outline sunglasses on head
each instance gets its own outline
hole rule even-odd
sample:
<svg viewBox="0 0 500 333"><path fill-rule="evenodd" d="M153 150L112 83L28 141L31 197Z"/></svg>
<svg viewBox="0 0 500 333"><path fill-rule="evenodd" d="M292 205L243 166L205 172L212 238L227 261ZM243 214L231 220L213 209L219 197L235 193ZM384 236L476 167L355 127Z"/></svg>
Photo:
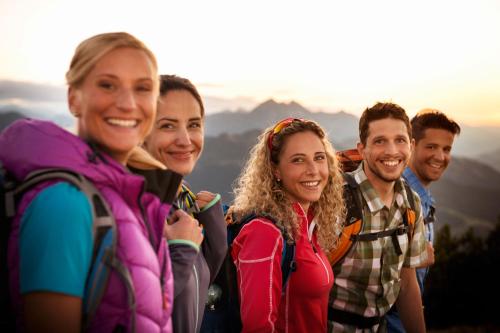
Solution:
<svg viewBox="0 0 500 333"><path fill-rule="evenodd" d="M275 135L280 133L284 128L288 127L291 123L296 122L303 122L306 120L302 118L294 118L290 117L282 120L275 124L276 125L272 128L268 137L268 146L269 150L272 150L272 141Z"/></svg>

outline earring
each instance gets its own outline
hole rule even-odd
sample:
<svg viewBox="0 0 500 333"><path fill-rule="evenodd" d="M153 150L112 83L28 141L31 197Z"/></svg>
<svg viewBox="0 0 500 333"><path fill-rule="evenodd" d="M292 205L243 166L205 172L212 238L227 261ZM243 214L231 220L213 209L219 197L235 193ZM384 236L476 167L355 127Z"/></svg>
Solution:
<svg viewBox="0 0 500 333"><path fill-rule="evenodd" d="M282 181L280 180L282 179L278 178L276 179L277 183L280 183Z"/></svg>

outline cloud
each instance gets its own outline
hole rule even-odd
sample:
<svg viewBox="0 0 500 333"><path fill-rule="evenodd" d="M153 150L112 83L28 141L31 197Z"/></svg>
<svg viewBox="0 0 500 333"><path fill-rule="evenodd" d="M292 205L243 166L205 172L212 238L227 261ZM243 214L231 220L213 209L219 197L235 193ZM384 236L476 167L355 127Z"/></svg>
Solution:
<svg viewBox="0 0 500 333"><path fill-rule="evenodd" d="M53 85L20 81L0 80L0 112L4 113L12 111L16 111L21 113L28 117L42 119L51 120L64 127L73 126L74 120L67 109L66 96L66 87Z"/></svg>
<svg viewBox="0 0 500 333"><path fill-rule="evenodd" d="M0 80L0 101L7 100L22 100L36 102L64 102L66 99L66 88L62 86L20 81Z"/></svg>

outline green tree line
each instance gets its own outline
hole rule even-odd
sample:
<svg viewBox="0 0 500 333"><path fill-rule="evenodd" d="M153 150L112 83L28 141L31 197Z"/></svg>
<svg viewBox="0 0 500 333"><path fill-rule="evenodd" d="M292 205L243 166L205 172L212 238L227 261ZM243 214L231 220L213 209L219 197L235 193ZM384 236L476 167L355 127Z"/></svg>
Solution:
<svg viewBox="0 0 500 333"><path fill-rule="evenodd" d="M454 327L482 327L490 331L500 331L500 215L495 227L486 238L477 237L472 229L459 236L452 236L449 225L445 225L437 234L435 245L435 263L431 268L426 282L424 299L425 313L428 328L439 329Z"/></svg>

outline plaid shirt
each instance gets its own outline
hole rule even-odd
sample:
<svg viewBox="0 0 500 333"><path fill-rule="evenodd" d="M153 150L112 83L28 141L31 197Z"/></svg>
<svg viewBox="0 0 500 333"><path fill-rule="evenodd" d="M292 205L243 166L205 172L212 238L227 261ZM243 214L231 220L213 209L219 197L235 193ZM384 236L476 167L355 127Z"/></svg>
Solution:
<svg viewBox="0 0 500 333"><path fill-rule="evenodd" d="M330 298L334 308L358 314L366 317L383 316L396 301L400 288L400 276L402 267L415 267L427 259L425 241L424 226L418 194L414 193L417 219L412 240L410 244L407 234L397 236L403 255L398 256L391 237L378 238L374 241L357 241L343 261L333 267L335 279ZM359 191L358 195L362 196L363 214L363 225L361 233L377 232L397 227L403 223L402 215L410 205L401 179L395 182L395 193L394 200L390 208L384 205L364 172L362 163L359 168L351 173L359 186ZM350 331L349 326L341 327L342 331ZM334 330L337 331L338 326L336 322Z"/></svg>

